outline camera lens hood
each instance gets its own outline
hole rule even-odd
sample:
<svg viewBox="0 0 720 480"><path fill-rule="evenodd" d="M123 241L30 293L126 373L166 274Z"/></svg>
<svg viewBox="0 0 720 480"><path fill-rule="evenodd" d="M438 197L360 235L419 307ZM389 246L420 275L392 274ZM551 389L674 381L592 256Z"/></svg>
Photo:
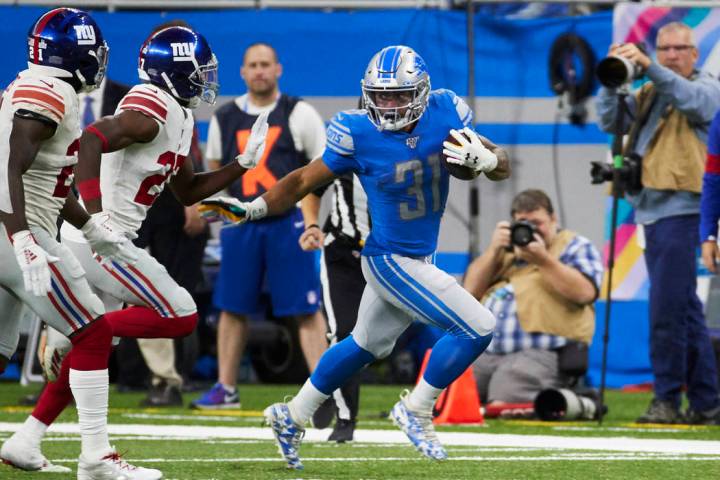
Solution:
<svg viewBox="0 0 720 480"><path fill-rule="evenodd" d="M620 56L609 56L599 62L596 68L596 75L600 83L607 88L616 88L632 81L641 73L639 68L632 61Z"/></svg>

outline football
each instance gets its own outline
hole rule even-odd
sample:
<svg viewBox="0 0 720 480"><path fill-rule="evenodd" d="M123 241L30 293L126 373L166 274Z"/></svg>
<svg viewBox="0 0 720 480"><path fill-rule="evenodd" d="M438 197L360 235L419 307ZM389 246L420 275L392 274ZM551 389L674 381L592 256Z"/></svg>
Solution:
<svg viewBox="0 0 720 480"><path fill-rule="evenodd" d="M441 153L441 162L444 168L454 177L463 180L471 180L477 177L478 173L471 168L464 166L448 162L447 160L447 156ZM456 145L458 144L456 139L449 133L445 140ZM459 133L466 137L465 133L461 132Z"/></svg>

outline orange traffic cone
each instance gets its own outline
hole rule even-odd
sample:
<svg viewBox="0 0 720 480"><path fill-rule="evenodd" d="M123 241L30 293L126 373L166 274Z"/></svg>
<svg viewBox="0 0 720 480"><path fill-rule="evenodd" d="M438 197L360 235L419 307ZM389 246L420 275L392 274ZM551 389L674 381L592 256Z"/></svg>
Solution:
<svg viewBox="0 0 720 480"><path fill-rule="evenodd" d="M473 372L470 366L466 371L444 390L438 398L433 409L434 424L484 424L484 419L481 410L481 405ZM421 379L425 371L431 352L430 348L425 355L417 381Z"/></svg>

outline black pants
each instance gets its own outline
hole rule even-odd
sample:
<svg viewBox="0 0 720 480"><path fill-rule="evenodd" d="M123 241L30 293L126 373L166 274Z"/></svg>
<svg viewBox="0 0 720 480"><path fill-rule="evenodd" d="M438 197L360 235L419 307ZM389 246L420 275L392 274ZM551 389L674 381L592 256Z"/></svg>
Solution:
<svg viewBox="0 0 720 480"><path fill-rule="evenodd" d="M335 240L323 249L323 273L321 277L326 315L330 332L333 336L332 343L340 342L351 333L356 323L359 306L366 283L361 270L360 248L342 238ZM346 420L355 420L358 412L359 400L359 377L357 374L350 378L346 382L334 396L338 411L338 418Z"/></svg>

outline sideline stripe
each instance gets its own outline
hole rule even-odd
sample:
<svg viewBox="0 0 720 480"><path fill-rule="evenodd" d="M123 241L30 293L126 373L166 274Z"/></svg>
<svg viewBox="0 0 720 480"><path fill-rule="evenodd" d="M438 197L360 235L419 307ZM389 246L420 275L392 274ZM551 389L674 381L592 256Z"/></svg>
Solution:
<svg viewBox="0 0 720 480"><path fill-rule="evenodd" d="M438 437L445 446L476 446L535 447L543 449L559 449L611 452L632 452L707 455L720 457L720 441L637 438L621 437L573 437L541 435L493 434L456 432L438 432ZM243 438L248 439L275 440L269 427L232 427L184 425L114 424L108 424L108 432L112 435L124 435L135 434L148 436L149 426L154 435L165 437L193 437L199 439ZM355 438L357 443L386 443L410 445L405 434L398 430L368 430L363 429L355 431ZM78 424L57 423L50 426L49 433L80 433ZM307 428L306 441L326 443L327 431ZM23 423L0 422L0 431L16 431Z"/></svg>
<svg viewBox="0 0 720 480"><path fill-rule="evenodd" d="M572 454L564 456L507 456L503 457L493 456L450 456L444 461L472 461L481 462L494 461L509 462L520 461L531 462L562 461L566 462L579 460L586 461L708 461L720 461L720 457L690 457L682 455L665 456L607 455L590 456L582 454ZM205 463L245 462L252 463L283 463L282 459L277 457L252 458L168 458L125 458L132 463L142 462L151 464L158 463L178 463L182 462ZM417 456L399 457L312 457L302 456L303 463L312 462L376 462L380 461L395 462L421 461L423 459ZM51 459L55 463L77 463L77 458L71 459Z"/></svg>

